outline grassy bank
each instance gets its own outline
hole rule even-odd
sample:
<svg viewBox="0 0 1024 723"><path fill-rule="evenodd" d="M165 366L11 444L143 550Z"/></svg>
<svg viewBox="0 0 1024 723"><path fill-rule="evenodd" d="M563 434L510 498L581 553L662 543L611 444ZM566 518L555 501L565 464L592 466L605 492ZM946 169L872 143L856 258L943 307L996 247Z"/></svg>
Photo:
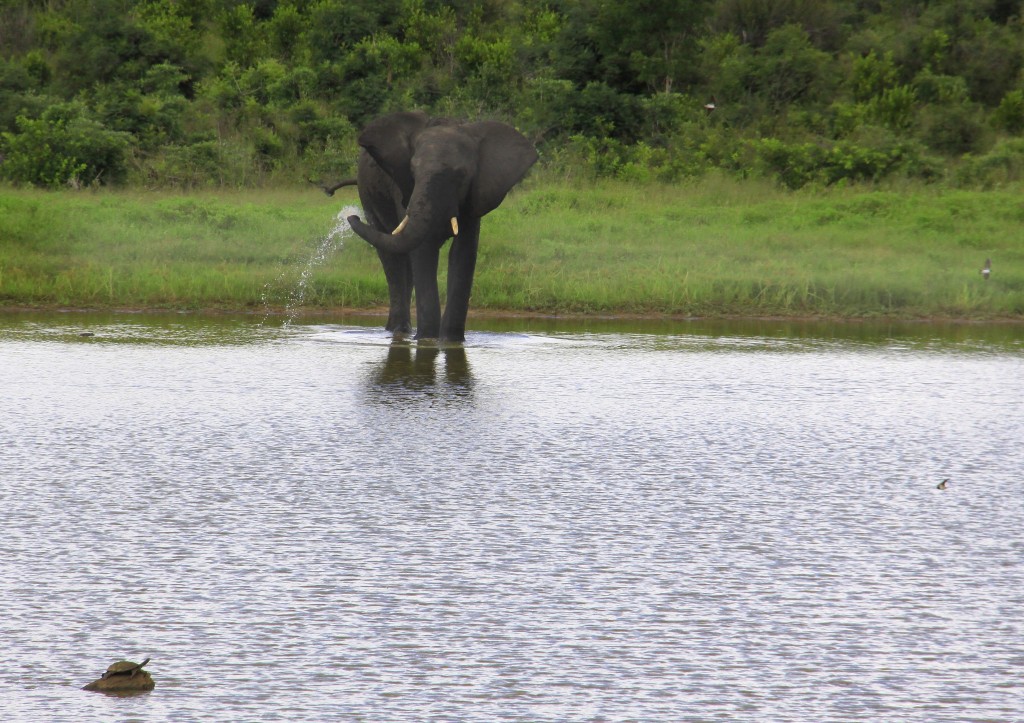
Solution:
<svg viewBox="0 0 1024 723"><path fill-rule="evenodd" d="M657 313L702 315L1024 317L1024 196L1020 189L989 191L835 189L786 193L766 185L709 178L689 186L633 186L615 182L580 189L552 182L530 181L484 221L473 309L597 313ZM126 191L58 192L0 189L0 305L15 306L201 308L251 309L290 304L305 268L333 227L338 209L358 202L351 188L330 199L312 189L183 195ZM310 274L302 304L317 307L374 307L387 303L386 284L373 250L358 238L349 238ZM978 271L987 256L994 262L991 281L984 282Z"/></svg>

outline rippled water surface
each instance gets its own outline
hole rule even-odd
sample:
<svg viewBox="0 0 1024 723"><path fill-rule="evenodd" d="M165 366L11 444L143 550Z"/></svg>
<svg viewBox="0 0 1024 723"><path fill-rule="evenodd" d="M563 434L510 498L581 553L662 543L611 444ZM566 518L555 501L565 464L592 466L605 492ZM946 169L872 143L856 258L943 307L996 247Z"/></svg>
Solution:
<svg viewBox="0 0 1024 723"><path fill-rule="evenodd" d="M381 329L352 319L280 326L248 320L177 317L7 314L0 323L0 719L14 721L200 720L205 721L703 721L1024 721L1024 348L1019 327L799 327L765 324L728 327L676 322L639 328L530 322L471 333L464 348L393 345ZM111 662L149 657L155 692L120 700L79 690Z"/></svg>

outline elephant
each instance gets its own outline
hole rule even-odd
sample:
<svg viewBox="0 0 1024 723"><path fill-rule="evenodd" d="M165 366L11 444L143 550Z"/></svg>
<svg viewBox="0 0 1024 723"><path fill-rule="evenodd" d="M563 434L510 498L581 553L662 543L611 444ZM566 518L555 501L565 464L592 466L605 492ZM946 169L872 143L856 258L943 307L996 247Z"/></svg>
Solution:
<svg viewBox="0 0 1024 723"><path fill-rule="evenodd" d="M495 121L463 122L430 116L419 110L385 115L370 122L357 138L361 149L357 166L357 188L367 224L355 215L347 217L353 231L376 248L389 286L389 316L385 328L399 337L412 331L410 312L412 292L416 292L416 339L463 342L477 255L481 217L495 209L539 157L532 143L509 125ZM440 250L450 237L454 239L449 253L446 303L442 317L437 276Z"/></svg>

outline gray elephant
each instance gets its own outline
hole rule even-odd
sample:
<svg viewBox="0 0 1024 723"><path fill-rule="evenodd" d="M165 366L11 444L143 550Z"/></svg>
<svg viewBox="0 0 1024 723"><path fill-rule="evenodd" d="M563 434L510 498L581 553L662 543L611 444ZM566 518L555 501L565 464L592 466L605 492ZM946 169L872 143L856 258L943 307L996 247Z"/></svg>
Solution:
<svg viewBox="0 0 1024 723"><path fill-rule="evenodd" d="M354 231L377 249L389 285L390 309L386 328L398 335L411 331L410 305L413 289L416 297L417 339L437 338L450 341L463 341L478 248L481 217L495 209L538 159L534 146L511 126L493 121L465 123L431 117L419 111L395 113L373 120L359 135L360 154L357 171L358 189L367 224L354 215L347 218ZM449 254L446 302L442 318L437 276L440 250L449 237L454 239Z"/></svg>

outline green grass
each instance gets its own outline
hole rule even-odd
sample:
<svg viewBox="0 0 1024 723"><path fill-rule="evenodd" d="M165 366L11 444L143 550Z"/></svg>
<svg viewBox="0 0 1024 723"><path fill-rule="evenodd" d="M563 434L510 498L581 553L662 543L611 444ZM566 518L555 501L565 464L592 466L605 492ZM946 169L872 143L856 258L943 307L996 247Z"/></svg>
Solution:
<svg viewBox="0 0 1024 723"><path fill-rule="evenodd" d="M312 251L332 227L337 205L314 191L229 193L188 196L134 192L105 193L55 193L0 190L0 303L11 305L184 308L248 308L264 305L284 305ZM375 303L387 298L384 278L376 279L379 263L372 253L341 255L362 257L340 274L332 273L341 256L330 264L307 297L314 303ZM362 288L369 280L372 290Z"/></svg>
<svg viewBox="0 0 1024 723"><path fill-rule="evenodd" d="M794 193L751 182L742 183L712 178L683 187L605 185L581 191L558 186L536 187L512 198L488 227L488 243L482 245L478 286L494 306L595 312L655 312L691 314L987 317L1024 315L1024 196L1017 190L1005 192L849 189ZM986 257L993 258L994 276L986 284L978 272Z"/></svg>
<svg viewBox="0 0 1024 723"><path fill-rule="evenodd" d="M574 188L560 182L529 181L484 221L472 309L546 312L780 316L1024 318L1024 195L1019 188L999 191L955 191L916 186L898 189L853 188L790 192L755 182L737 182L712 176L685 186L606 184ZM182 195L130 191L58 192L0 189L0 304L9 306L261 309L288 304L302 272L342 206L357 203L351 189L330 199L311 189ZM306 306L364 308L387 304L387 288L374 251L359 238L351 238L323 264L314 268L303 302ZM993 258L993 278L984 283L978 271L987 256Z"/></svg>

